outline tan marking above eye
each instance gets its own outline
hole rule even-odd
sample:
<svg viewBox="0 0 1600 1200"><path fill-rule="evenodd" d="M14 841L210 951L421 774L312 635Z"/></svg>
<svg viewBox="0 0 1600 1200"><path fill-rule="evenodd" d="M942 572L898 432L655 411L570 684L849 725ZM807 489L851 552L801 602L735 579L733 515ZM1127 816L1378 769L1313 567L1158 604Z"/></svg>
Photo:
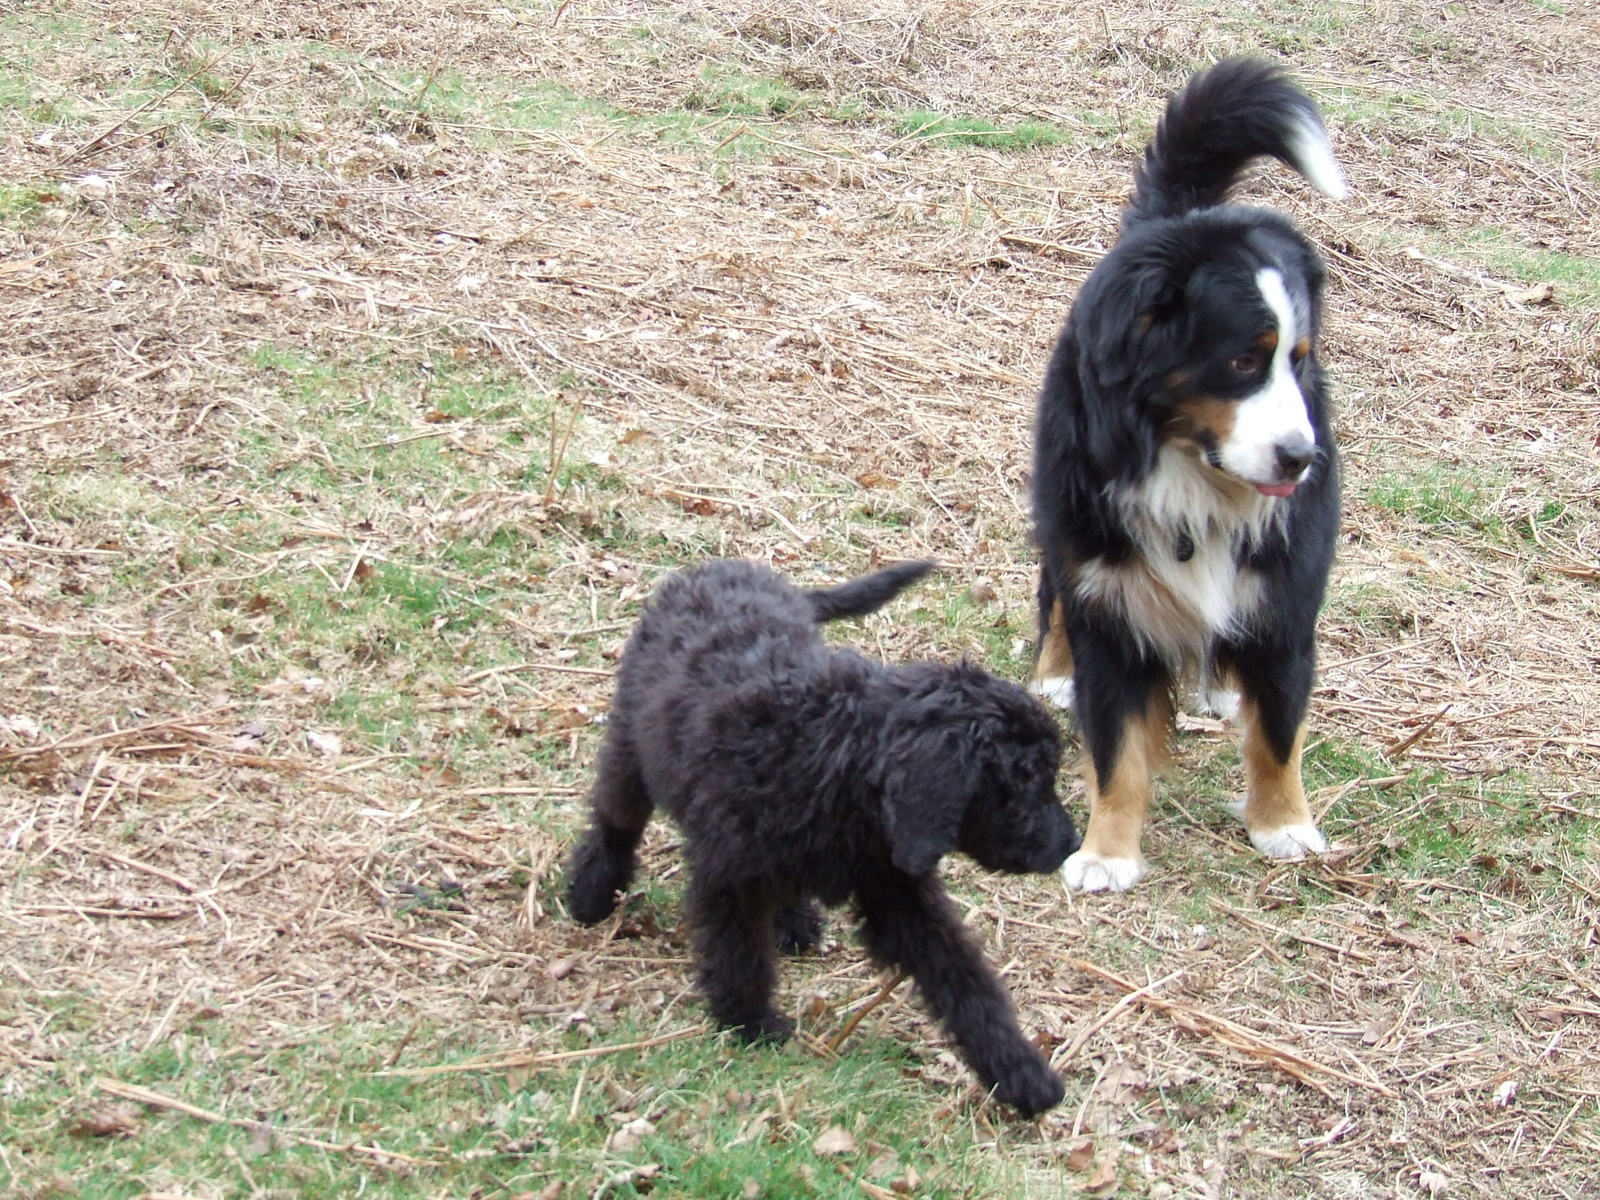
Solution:
<svg viewBox="0 0 1600 1200"><path fill-rule="evenodd" d="M1270 358L1275 352L1278 344L1279 336L1276 330L1268 330L1260 335L1256 341L1256 347L1264 356Z"/></svg>
<svg viewBox="0 0 1600 1200"><path fill-rule="evenodd" d="M1226 442L1231 436L1236 417L1238 401L1211 397L1190 397L1176 404L1168 427L1170 436L1198 440L1202 432L1218 443Z"/></svg>
<svg viewBox="0 0 1600 1200"><path fill-rule="evenodd" d="M1310 351L1311 345L1309 337L1301 337L1295 344L1293 350L1296 359L1305 357Z"/></svg>

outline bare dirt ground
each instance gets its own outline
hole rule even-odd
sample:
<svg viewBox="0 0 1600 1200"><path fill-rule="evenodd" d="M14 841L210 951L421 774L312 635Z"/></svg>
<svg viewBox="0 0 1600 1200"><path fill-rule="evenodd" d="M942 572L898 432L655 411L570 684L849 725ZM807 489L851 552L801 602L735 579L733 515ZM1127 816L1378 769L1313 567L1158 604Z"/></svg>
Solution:
<svg viewBox="0 0 1600 1200"><path fill-rule="evenodd" d="M1600 17L1579 3L1099 5L226 4L59 1L0 13L0 952L0 1166L14 1195L548 1195L716 1195L1587 1196L1600 1187L1600 873L1590 852L1600 771L1600 488ZM1353 197L1333 207L1272 165L1248 193L1296 216L1331 267L1327 344L1346 465L1346 533L1323 630L1309 779L1338 849L1320 862L1272 867L1219 814L1237 786L1226 731L1189 718L1147 847L1159 869L1130 896L1082 898L950 863L950 878L1070 1087L1064 1107L1029 1125L986 1105L902 987L832 1052L826 1045L879 991L841 921L830 953L788 967L784 1000L815 1035L793 1053L734 1056L701 1029L681 937L670 830L657 831L629 914L607 929L577 929L559 907L560 854L575 828L615 650L655 577L710 554L750 555L811 582L910 554L940 557L944 579L841 636L891 658L969 655L1014 678L1027 671L1033 565L1025 516L1032 395L1070 297L1110 241L1133 161L1168 91L1208 59L1239 50L1282 55L1323 104ZM371 1076L507 1052L601 1047L675 1035L657 1048L437 1077ZM839 1123L860 1146L828 1156L815 1138ZM132 1105L139 1085L207 1115Z"/></svg>

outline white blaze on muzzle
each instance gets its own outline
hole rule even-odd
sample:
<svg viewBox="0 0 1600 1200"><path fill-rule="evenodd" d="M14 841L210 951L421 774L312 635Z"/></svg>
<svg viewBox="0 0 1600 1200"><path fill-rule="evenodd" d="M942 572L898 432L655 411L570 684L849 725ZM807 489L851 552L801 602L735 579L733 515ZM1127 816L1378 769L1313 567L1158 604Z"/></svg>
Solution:
<svg viewBox="0 0 1600 1200"><path fill-rule="evenodd" d="M1315 434L1304 398L1294 372L1291 356L1295 344L1309 329L1309 321L1301 322L1277 268L1262 268L1255 277L1265 303L1276 319L1278 339L1264 386L1239 401L1230 435L1217 449L1221 468L1251 484L1270 485L1299 482L1297 477L1285 478L1280 469L1280 453L1308 453L1315 445Z"/></svg>

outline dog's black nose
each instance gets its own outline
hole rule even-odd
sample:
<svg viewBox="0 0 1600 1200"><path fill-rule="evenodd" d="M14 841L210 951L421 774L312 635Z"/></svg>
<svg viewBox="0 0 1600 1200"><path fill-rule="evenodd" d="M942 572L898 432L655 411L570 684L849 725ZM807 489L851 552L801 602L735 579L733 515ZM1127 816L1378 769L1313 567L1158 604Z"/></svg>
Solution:
<svg viewBox="0 0 1600 1200"><path fill-rule="evenodd" d="M1081 839L1070 816L1062 808L1059 812L1059 820L1053 822L1049 838L1030 869L1041 873L1048 873L1057 869L1066 858L1081 847Z"/></svg>
<svg viewBox="0 0 1600 1200"><path fill-rule="evenodd" d="M1278 444L1275 448L1277 471L1280 480L1297 482L1314 460L1316 451L1314 443L1303 437L1298 436Z"/></svg>

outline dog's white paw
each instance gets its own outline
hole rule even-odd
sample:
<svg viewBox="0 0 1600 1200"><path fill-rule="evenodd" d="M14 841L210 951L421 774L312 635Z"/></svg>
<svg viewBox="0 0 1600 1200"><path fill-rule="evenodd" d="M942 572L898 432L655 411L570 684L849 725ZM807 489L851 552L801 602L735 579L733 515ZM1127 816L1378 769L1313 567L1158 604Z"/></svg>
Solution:
<svg viewBox="0 0 1600 1200"><path fill-rule="evenodd" d="M1030 693L1043 699L1062 709L1072 709L1074 702L1074 681L1072 677L1051 676L1030 681L1027 689Z"/></svg>
<svg viewBox="0 0 1600 1200"><path fill-rule="evenodd" d="M1146 873L1147 865L1143 859L1108 858L1086 851L1080 851L1068 857L1061 869L1063 878L1069 889L1083 892L1124 891L1135 885Z"/></svg>
<svg viewBox="0 0 1600 1200"><path fill-rule="evenodd" d="M1300 824L1285 826L1271 831L1250 831L1250 838L1255 847L1266 856L1277 859L1290 859L1301 858L1308 854L1324 854L1328 849L1326 840L1314 825Z"/></svg>
<svg viewBox="0 0 1600 1200"><path fill-rule="evenodd" d="M1203 687L1199 694L1199 705L1201 714L1224 720L1231 721L1237 718L1241 704L1241 696L1238 691L1227 689L1214 689L1210 687Z"/></svg>
<svg viewBox="0 0 1600 1200"><path fill-rule="evenodd" d="M1222 806L1225 811L1242 825L1246 824L1246 815L1247 802L1242 799L1222 802Z"/></svg>

